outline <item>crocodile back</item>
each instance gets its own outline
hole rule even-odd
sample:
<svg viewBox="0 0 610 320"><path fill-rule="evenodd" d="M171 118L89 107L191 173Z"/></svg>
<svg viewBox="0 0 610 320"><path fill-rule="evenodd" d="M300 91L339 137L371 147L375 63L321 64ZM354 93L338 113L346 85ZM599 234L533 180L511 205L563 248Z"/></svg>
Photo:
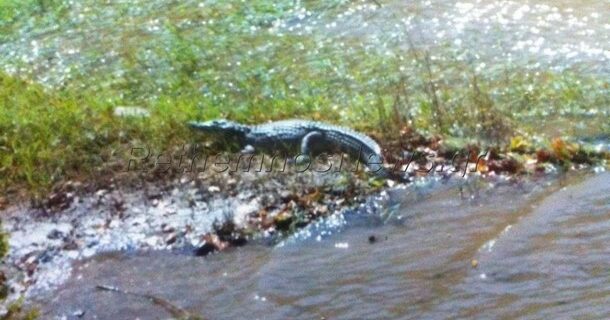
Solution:
<svg viewBox="0 0 610 320"><path fill-rule="evenodd" d="M294 119L289 120L284 120L253 126L249 135L250 142L266 149L273 148L277 149L279 143L293 148L299 146L302 140L308 133L316 131L322 133L324 137L322 144L315 149L322 151L341 151L357 157L359 160L368 162L370 161L379 163L383 162L381 147L372 138L348 128L320 122Z"/></svg>
<svg viewBox="0 0 610 320"><path fill-rule="evenodd" d="M303 121L297 120L284 120L252 126L250 131L247 136L247 143L252 145L259 149L270 151L272 153L287 151L293 152L298 150L302 140L310 131L310 127Z"/></svg>

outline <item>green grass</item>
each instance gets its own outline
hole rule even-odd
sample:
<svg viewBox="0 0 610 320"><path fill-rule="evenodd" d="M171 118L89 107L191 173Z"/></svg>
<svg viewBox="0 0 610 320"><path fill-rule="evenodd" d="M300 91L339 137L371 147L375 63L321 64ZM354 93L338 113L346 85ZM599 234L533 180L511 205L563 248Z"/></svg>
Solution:
<svg viewBox="0 0 610 320"><path fill-rule="evenodd" d="M570 126L565 133L574 136L610 132L609 112L610 98L607 79L574 71L525 70L518 66L504 65L477 72L473 66L454 57L460 53L450 48L438 48L434 55L442 58L431 61L429 52L413 50L395 50L389 53L373 49L354 38L336 39L315 34L280 33L270 31L274 21L291 17L292 0L270 2L257 0L246 3L236 2L208 1L197 11L183 4L148 10L143 3L144 13L131 14L132 6L121 4L93 7L94 14L113 9L118 19L115 23L83 31L86 35L79 56L61 81L45 87L32 82L40 75L21 71L12 74L0 73L0 189L26 190L33 193L47 190L53 184L71 179L90 180L117 170L115 164L130 146L148 145L159 151L197 139L183 124L188 120L224 117L249 123L292 117L323 120L363 130L386 143L398 139L400 130L408 125L423 134L476 140L486 145L504 146L516 135L543 143L558 133L543 130L555 126L555 120L573 119L587 127ZM13 41L29 30L54 30L59 34L73 28L101 23L95 14L85 17L89 24L75 23L76 10L64 1L29 1L20 6L13 0L0 0L3 39ZM306 1L307 9L320 15L348 6L350 1ZM152 112L149 118L126 119L113 116L116 106L140 106ZM140 27L160 13L163 19L156 32L144 32ZM195 28L183 22L213 22ZM26 69L29 65L3 61ZM586 116L596 109L599 116ZM43 69L52 78L59 75ZM100 64L101 57L111 60ZM109 50L115 54L108 59Z"/></svg>

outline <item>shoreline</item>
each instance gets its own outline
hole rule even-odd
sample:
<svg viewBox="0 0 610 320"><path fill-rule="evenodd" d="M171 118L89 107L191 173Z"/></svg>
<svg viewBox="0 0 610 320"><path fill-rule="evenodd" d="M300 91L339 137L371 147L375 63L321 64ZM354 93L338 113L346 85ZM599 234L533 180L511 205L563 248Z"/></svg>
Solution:
<svg viewBox="0 0 610 320"><path fill-rule="evenodd" d="M456 183L467 183L464 192L474 192L467 182L472 179L493 183L517 183L521 180L547 178L562 173L555 170L531 171L535 174L513 173L497 174L493 171L478 171L468 174L466 179L458 173L450 174L422 174L412 170L412 183L398 185L390 180L367 179L363 172L351 173L317 174L313 172L241 172L205 173L198 179L176 178L164 180L162 184L146 181L128 186L117 181L107 187L88 192L76 189L55 193L40 206L13 206L2 211L4 230L8 233L10 248L4 263L10 268L7 273L12 293L7 303L14 302L17 297L58 285L67 274L56 270L69 270L72 261L89 257L101 252L132 250L190 250L191 254L203 256L247 243L253 239L263 237L281 239L331 214L357 206L373 195L383 193L394 188L407 188L425 180L452 181ZM567 171L572 173L596 171L590 168Z"/></svg>

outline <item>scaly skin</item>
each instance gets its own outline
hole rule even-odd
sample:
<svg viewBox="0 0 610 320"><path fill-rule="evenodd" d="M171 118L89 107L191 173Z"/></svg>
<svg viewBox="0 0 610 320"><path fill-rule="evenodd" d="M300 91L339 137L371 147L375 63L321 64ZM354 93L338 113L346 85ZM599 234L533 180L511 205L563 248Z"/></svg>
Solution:
<svg viewBox="0 0 610 320"><path fill-rule="evenodd" d="M207 133L223 135L227 138L234 139L244 148L249 150L256 149L271 152L299 150L304 155L318 154L324 152L341 152L346 153L362 162L376 175L382 177L388 177L388 173L383 166L383 158L380 146L374 140L367 136L350 129L320 122L304 120L285 120L250 126L222 119L203 122L189 122L189 126Z"/></svg>

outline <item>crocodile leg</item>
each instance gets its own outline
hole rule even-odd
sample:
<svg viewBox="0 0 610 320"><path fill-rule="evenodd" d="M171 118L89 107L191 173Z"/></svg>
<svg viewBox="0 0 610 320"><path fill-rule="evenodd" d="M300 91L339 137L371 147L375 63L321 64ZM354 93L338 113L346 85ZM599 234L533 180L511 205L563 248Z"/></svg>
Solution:
<svg viewBox="0 0 610 320"><path fill-rule="evenodd" d="M311 155L314 144L318 144L324 135L318 131L312 131L303 137L301 144L301 153L305 155Z"/></svg>
<svg viewBox="0 0 610 320"><path fill-rule="evenodd" d="M312 149L317 142L318 144L323 137L323 135L320 131L312 131L304 136L301 142L301 153L298 159L297 163L301 164L307 161L310 161L313 150Z"/></svg>

